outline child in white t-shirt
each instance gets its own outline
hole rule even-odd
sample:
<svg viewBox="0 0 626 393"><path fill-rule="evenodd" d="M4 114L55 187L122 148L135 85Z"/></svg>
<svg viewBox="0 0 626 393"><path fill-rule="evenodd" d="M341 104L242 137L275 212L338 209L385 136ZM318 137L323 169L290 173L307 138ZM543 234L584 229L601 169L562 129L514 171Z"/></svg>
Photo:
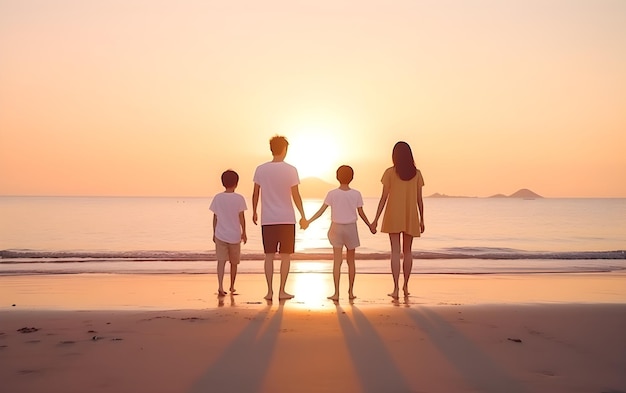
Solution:
<svg viewBox="0 0 626 393"><path fill-rule="evenodd" d="M349 299L357 298L353 292L354 280L356 271L355 266L355 249L360 245L357 228L358 214L369 228L370 224L363 210L363 200L360 192L349 187L354 175L353 169L349 166L343 165L337 169L336 176L340 184L339 188L329 191L321 207L306 223L305 228L324 213L329 205L331 209L331 224L328 234L328 238L333 248L333 274L335 291L333 295L327 298L335 301L339 299L339 286L343 247L346 246L346 261L348 266L349 280Z"/></svg>
<svg viewBox="0 0 626 393"><path fill-rule="evenodd" d="M218 295L221 296L227 295L223 288L223 279L225 272L225 265L227 260L230 261L230 292L233 293L236 291L234 286L237 272L237 266L240 262L241 242L247 243L246 225L244 212L247 208L245 200L243 196L235 192L239 178L238 174L232 170L227 170L222 174L221 179L222 183L225 188L224 192L215 195L210 205L210 210L214 213L213 220L213 239L216 249L218 284Z"/></svg>

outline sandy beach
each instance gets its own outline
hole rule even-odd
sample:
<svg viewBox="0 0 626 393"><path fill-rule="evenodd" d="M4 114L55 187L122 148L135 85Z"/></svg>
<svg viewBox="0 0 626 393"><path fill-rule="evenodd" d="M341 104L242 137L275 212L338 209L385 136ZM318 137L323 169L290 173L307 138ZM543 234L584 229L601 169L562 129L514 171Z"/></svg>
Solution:
<svg viewBox="0 0 626 393"><path fill-rule="evenodd" d="M297 297L285 302L262 300L265 284L262 274L247 274L238 276L238 296L216 297L215 275L72 275L0 276L0 392L453 392L626 392L626 275L619 273L484 275L413 275L411 297L395 301L387 296L391 278L384 274L358 275L355 290L358 298L351 303L344 294L338 303L324 298L332 292L331 274L291 274L288 287Z"/></svg>

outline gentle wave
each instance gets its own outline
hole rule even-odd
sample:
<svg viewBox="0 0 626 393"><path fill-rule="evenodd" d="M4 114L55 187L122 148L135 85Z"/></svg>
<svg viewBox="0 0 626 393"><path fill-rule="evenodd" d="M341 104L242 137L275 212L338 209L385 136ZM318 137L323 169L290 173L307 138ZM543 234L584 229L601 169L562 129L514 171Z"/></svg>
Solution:
<svg viewBox="0 0 626 393"><path fill-rule="evenodd" d="M216 261L214 252L156 251L57 251L9 249L0 251L0 264L9 263L69 263L111 261ZM424 259L433 260L444 259L448 260L467 259L498 260L621 260L626 259L626 250L600 251L585 251L545 252L529 251L505 248L494 248L459 247L433 251L413 251L414 259ZM333 256L331 250L323 252L294 253L291 260L332 260ZM389 259L389 253L357 253L356 257L360 260L384 260ZM246 253L241 256L241 260L263 260L265 254L259 253Z"/></svg>

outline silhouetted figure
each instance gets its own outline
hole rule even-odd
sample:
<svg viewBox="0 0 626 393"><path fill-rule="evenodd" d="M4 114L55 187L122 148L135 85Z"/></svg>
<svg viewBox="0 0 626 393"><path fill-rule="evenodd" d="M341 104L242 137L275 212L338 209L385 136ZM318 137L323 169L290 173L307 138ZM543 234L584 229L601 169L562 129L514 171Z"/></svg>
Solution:
<svg viewBox="0 0 626 393"><path fill-rule="evenodd" d="M246 225L244 212L247 208L245 200L243 196L235 192L239 179L238 174L232 170L228 170L222 173L221 178L225 191L214 196L209 209L214 213L213 218L213 239L216 249L218 284L218 295L221 296L227 295L223 288L223 282L226 260L230 261L230 292L233 293L237 290L234 288L241 251L241 242L247 243Z"/></svg>
<svg viewBox="0 0 626 393"><path fill-rule="evenodd" d="M303 225L306 221L301 197L298 189L299 179L297 169L284 161L288 148L288 140L282 136L275 136L270 139L270 147L273 157L272 161L262 164L256 168L253 179L254 183L254 189L252 198L253 208L253 224L258 224L257 208L260 196L261 202L261 217L262 235L265 258L264 268L268 289L265 299L271 300L273 296L273 285L274 256L277 251L281 258L279 299L289 299L294 297L284 290L290 267L290 259L295 247L295 213L293 208L292 199L301 215L300 224Z"/></svg>
<svg viewBox="0 0 626 393"><path fill-rule="evenodd" d="M353 179L354 171L350 166L342 165L337 169L336 177L340 184L338 188L328 192L321 207L306 223L304 228L322 215L329 206L331 207L331 225L328 232L328 238L333 248L333 262L334 294L327 299L339 300L339 287L341 267L343 258L342 253L343 247L346 246L346 261L348 266L349 280L349 299L356 298L353 291L356 270L355 263L355 250L360 244L357 227L358 214L374 234L375 233L363 210L363 200L360 192L348 186Z"/></svg>
<svg viewBox="0 0 626 393"><path fill-rule="evenodd" d="M376 229L381 213L387 204L380 232L389 233L391 249L391 268L394 284L394 290L388 295L394 298L398 298L399 290L400 257L402 251L403 259L402 269L404 278L403 290L405 297L409 295L408 285L413 262L412 251L413 237L419 237L424 231L424 213L422 193L424 182L421 172L416 168L411 148L406 142L400 141L395 144L392 154L393 167L386 169L381 180L383 187L375 218L372 224L372 229Z"/></svg>

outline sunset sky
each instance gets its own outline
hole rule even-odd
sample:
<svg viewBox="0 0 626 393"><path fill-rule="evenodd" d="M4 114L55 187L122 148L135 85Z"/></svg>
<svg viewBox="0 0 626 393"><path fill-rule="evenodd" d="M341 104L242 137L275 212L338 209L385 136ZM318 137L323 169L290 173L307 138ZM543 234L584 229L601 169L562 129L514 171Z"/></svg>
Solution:
<svg viewBox="0 0 626 393"><path fill-rule="evenodd" d="M291 143L287 161L297 166L302 177L317 176L333 183L335 167L345 163L356 169L353 185L366 196L379 196L381 174L391 163L391 149L397 140L409 141L426 183L424 194L486 196L528 188L546 197L626 197L626 0L533 0L497 1L439 0L421 1L321 0L165 1L143 0L0 0L0 195L111 195L208 196L220 191L219 174L232 167L241 175L239 192L251 196L254 167L271 158L268 141L273 134L286 135Z"/></svg>

